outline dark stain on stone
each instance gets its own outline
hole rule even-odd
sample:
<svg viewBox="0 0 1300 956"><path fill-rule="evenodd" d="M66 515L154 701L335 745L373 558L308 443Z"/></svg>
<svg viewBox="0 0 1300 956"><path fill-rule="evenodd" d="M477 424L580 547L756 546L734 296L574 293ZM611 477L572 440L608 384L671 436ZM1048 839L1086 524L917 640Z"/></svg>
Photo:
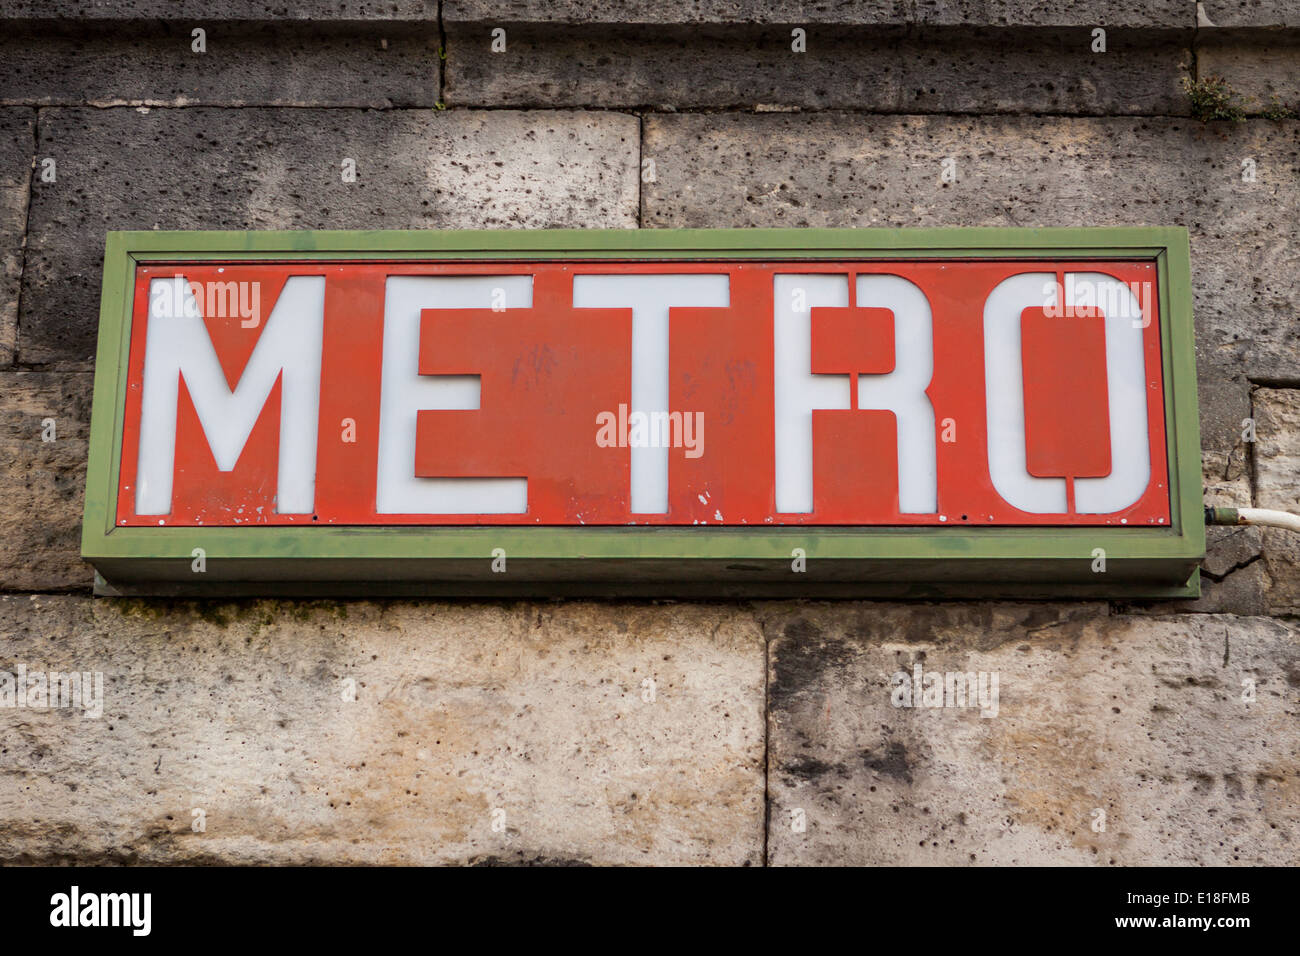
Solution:
<svg viewBox="0 0 1300 956"><path fill-rule="evenodd" d="M803 617L799 617L785 625L782 632L783 637L806 643L820 639L822 635L820 628L814 623Z"/></svg>
<svg viewBox="0 0 1300 956"><path fill-rule="evenodd" d="M1029 610L1021 626L1025 631L1033 631L1059 623L1064 623L1064 618L1061 609L1052 605L1046 607L1034 605Z"/></svg>
<svg viewBox="0 0 1300 956"><path fill-rule="evenodd" d="M832 675L842 675L852 658L851 648L839 637L827 638L819 625L803 615L781 622L764 623L770 640L776 638L772 647L772 671L769 689L769 708L776 713L790 708L799 695L820 690Z"/></svg>
<svg viewBox="0 0 1300 956"><path fill-rule="evenodd" d="M911 784L913 780L906 747L901 741L893 740L887 743L882 751L868 750L862 751L861 755L864 765L869 769L905 782Z"/></svg>
<svg viewBox="0 0 1300 956"><path fill-rule="evenodd" d="M845 777L849 776L849 769L843 764L834 764L803 755L799 755L782 765L781 772L788 777L814 781L820 778L831 775Z"/></svg>

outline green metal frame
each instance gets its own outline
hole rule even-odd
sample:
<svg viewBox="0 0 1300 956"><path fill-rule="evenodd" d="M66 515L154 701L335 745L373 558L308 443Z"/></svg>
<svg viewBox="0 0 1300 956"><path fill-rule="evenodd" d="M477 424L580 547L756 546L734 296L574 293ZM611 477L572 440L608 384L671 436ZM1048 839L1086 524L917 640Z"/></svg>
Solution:
<svg viewBox="0 0 1300 956"><path fill-rule="evenodd" d="M1205 549L1188 237L1183 227L1061 229L609 230L474 231L110 232L107 236L82 543L82 556L96 568L97 594L311 594L478 595L548 594L724 596L1061 597L1165 598L1199 596L1198 566ZM135 269L139 263L188 261L397 260L538 260L554 258L642 260L806 260L972 257L1142 259L1157 263L1172 521L1169 527L647 527L114 527ZM492 549L506 549L509 574L490 573ZM790 554L797 546L807 553L807 572L793 574ZM1092 573L1093 548L1105 548L1107 572ZM192 548L205 550L207 570L191 572Z"/></svg>

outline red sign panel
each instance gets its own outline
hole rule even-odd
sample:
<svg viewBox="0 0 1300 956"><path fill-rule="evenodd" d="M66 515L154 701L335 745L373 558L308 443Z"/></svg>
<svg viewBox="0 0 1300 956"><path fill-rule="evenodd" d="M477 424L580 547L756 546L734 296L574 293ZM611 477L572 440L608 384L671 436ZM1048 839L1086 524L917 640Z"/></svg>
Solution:
<svg viewBox="0 0 1300 956"><path fill-rule="evenodd" d="M118 526L329 525L1169 525L1170 511L1155 265L1147 261L910 260L905 262L340 262L149 264L136 272L116 522Z"/></svg>

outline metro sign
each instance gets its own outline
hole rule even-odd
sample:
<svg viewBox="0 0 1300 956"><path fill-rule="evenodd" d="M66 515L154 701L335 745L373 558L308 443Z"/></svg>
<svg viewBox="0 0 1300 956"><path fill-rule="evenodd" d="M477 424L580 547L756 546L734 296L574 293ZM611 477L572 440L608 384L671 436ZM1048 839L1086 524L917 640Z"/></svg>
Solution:
<svg viewBox="0 0 1300 956"><path fill-rule="evenodd" d="M83 550L104 593L506 593L1093 594L1166 596L1196 593L1195 565L1203 550L1186 232L1168 229L1095 230L522 232L472 233L111 233L108 241Z"/></svg>

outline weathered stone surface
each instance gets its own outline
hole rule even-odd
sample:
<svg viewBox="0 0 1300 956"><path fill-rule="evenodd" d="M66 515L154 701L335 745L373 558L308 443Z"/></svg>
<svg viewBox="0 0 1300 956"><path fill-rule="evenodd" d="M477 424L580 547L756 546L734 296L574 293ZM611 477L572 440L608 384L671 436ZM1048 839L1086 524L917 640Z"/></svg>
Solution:
<svg viewBox="0 0 1300 956"><path fill-rule="evenodd" d="M1116 0L1089 0L1067 4L1046 4L1029 0L800 0L790 3L774 4L751 0L518 0L444 0L442 15L444 22L511 23L636 23L640 24L719 23L938 24L980 26L1147 26L1190 29L1196 24L1193 6L1182 0L1148 0L1126 3Z"/></svg>
<svg viewBox="0 0 1300 956"><path fill-rule="evenodd" d="M43 596L0 597L0 670L103 672L103 717L90 720L64 710L0 709L0 862L444 863L513 861L761 864L764 826L763 733L764 642L751 613L725 607L670 605L321 604L175 605ZM192 832L195 808L204 810L205 832ZM350 680L357 699L343 700Z"/></svg>
<svg viewBox="0 0 1300 956"><path fill-rule="evenodd" d="M1228 527L1212 526L1207 528L1207 554L1202 566L1203 570L1212 575L1222 578L1257 558L1261 550L1261 529L1247 526L1234 526Z"/></svg>
<svg viewBox="0 0 1300 956"><path fill-rule="evenodd" d="M1214 368L1237 396L1229 411L1216 404L1202 404L1203 414L1220 418L1208 432L1224 444L1206 444L1226 473L1244 410L1246 379L1293 380L1300 365L1300 297L1293 279L1300 269L1300 123L1209 124L1177 119L1002 117L885 117L825 113L756 115L708 114L646 116L643 155L656 161L656 180L643 188L644 226L1024 226L1185 225L1191 233L1193 286L1202 379ZM942 161L956 159L957 183L941 182Z"/></svg>
<svg viewBox="0 0 1300 956"><path fill-rule="evenodd" d="M1165 615L1184 613L1230 614L1244 616L1268 615L1272 613L1270 599L1274 585L1262 558L1263 538L1262 529L1242 526L1228 527L1212 526L1207 528L1207 552L1201 566L1201 597L1192 600L1158 601L1122 605L1124 612ZM1238 505L1250 500L1248 496L1237 501Z"/></svg>
<svg viewBox="0 0 1300 956"><path fill-rule="evenodd" d="M39 105L137 105L170 106L216 105L353 106L380 108L396 106L435 106L439 96L439 35L436 22L422 27L382 25L362 29L273 25L208 26L206 54L193 53L189 25L147 24L131 28L130 43L123 42L121 26L17 28L0 37L0 102Z"/></svg>
<svg viewBox="0 0 1300 956"><path fill-rule="evenodd" d="M1265 568L1270 578L1270 587L1267 594L1267 603L1272 614L1300 614L1300 543L1295 532L1283 529L1265 528L1263 532L1263 551Z"/></svg>
<svg viewBox="0 0 1300 956"><path fill-rule="evenodd" d="M93 356L105 231L112 229L427 228L518 227L628 227L637 224L638 122L634 116L605 112L268 110L187 108L182 110L54 109L41 112L39 154L58 156L58 183L38 185L33 196L24 279L19 352L24 363L88 363ZM340 164L346 157L357 160L357 182L343 183Z"/></svg>
<svg viewBox="0 0 1300 956"><path fill-rule="evenodd" d="M1254 394L1257 441L1255 446L1256 492L1256 507L1300 513L1300 390L1260 388ZM1264 559L1273 584L1267 597L1275 613L1300 614L1300 535L1286 530L1265 528L1263 532Z"/></svg>
<svg viewBox="0 0 1300 956"><path fill-rule="evenodd" d="M16 346L18 305L33 159L35 112L27 109L0 109L0 366L13 363Z"/></svg>
<svg viewBox="0 0 1300 956"><path fill-rule="evenodd" d="M1259 388L1253 395L1256 424L1256 467L1259 507L1289 510L1300 508L1300 389Z"/></svg>
<svg viewBox="0 0 1300 956"><path fill-rule="evenodd" d="M1125 613L1165 615L1185 613L1230 614L1245 616L1267 615L1273 612L1269 599L1272 590L1272 582L1262 557L1262 529L1242 526L1228 527L1211 526L1207 528L1207 554L1201 565L1201 597L1191 600L1167 600L1116 604ZM1250 499L1237 499L1238 505Z"/></svg>
<svg viewBox="0 0 1300 956"><path fill-rule="evenodd" d="M1198 3L1209 23L1218 27L1259 27L1300 26L1300 3L1295 0L1204 0Z"/></svg>
<svg viewBox="0 0 1300 956"><path fill-rule="evenodd" d="M82 372L60 374L36 372L0 371L0 541L0 590L44 590L91 587L94 572L80 560L80 539L91 403L91 374Z"/></svg>
<svg viewBox="0 0 1300 956"><path fill-rule="evenodd" d="M769 639L769 861L774 864L1253 864L1296 865L1300 857L1293 835L1300 824L1300 738L1296 720L1300 665L1300 628L1270 618L1197 615L1171 617L1107 616L1104 605L1059 606L1023 605L859 605L774 607L760 610ZM891 676L919 664L925 673L968 671L999 675L997 716L983 718L978 707L895 708ZM1253 681L1255 701L1243 702L1244 681ZM802 811L806 832L795 832L795 811Z"/></svg>
<svg viewBox="0 0 1300 956"><path fill-rule="evenodd" d="M1187 612L1192 613L1228 614L1248 616L1272 614L1269 598L1272 588L1272 580L1268 573L1266 563L1257 558L1248 560L1243 567L1230 571L1224 576L1218 579L1206 573L1201 574L1202 596L1194 601L1164 602L1164 606L1152 605L1156 613L1171 614Z"/></svg>
<svg viewBox="0 0 1300 956"><path fill-rule="evenodd" d="M1252 115L1282 108L1294 111L1300 108L1300 36L1292 35L1242 38L1233 34L1221 41L1212 31L1205 40L1199 40L1197 46L1197 70L1200 77L1220 76L1240 98L1242 107Z"/></svg>
<svg viewBox="0 0 1300 956"><path fill-rule="evenodd" d="M1091 30L995 31L966 28L933 29L812 27L806 33L806 53L794 53L789 28L697 27L514 27L507 30L505 51L494 54L488 25L449 26L445 99L454 105L743 107L788 106L922 113L931 112L1187 113L1189 103L1180 86L1190 55L1187 42L1137 31L1114 32L1105 55L1091 52Z"/></svg>
<svg viewBox="0 0 1300 956"><path fill-rule="evenodd" d="M297 0L281 3L269 3L264 0L120 0L0 0L0 19L35 20L111 20L191 20L199 24L223 21L303 20L348 22L366 20L437 21L439 0Z"/></svg>
<svg viewBox="0 0 1300 956"><path fill-rule="evenodd" d="M1204 499L1206 505L1233 507L1247 505L1252 499L1249 459L1249 444L1245 439L1248 421L1252 413L1250 383L1237 361L1232 368L1214 363L1223 359L1216 354L1215 343L1202 340L1198 344L1198 387Z"/></svg>

